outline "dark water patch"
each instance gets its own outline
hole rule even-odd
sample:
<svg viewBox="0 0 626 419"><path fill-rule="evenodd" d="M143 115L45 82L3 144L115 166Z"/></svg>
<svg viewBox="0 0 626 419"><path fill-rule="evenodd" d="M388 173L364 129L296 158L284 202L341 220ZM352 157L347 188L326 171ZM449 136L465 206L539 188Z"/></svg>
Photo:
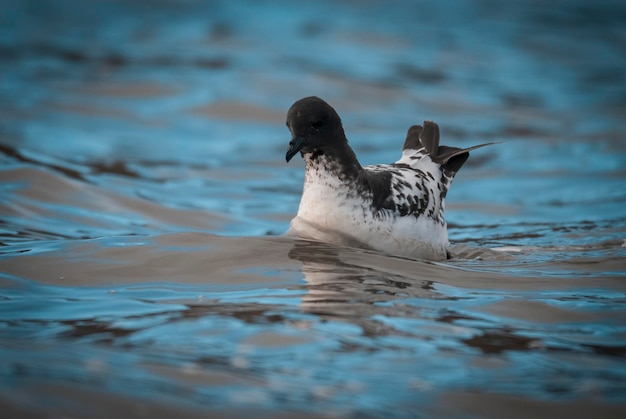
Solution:
<svg viewBox="0 0 626 419"><path fill-rule="evenodd" d="M592 345L588 345L587 347L597 354L601 355L605 355L619 357L626 357L626 346L614 346Z"/></svg>
<svg viewBox="0 0 626 419"><path fill-rule="evenodd" d="M499 354L505 351L514 351L527 350L531 349L533 345L536 345L536 340L529 338L520 336L504 331L496 331L498 332L487 333L473 337L464 341L466 345L480 349L483 352L487 354Z"/></svg>
<svg viewBox="0 0 626 419"><path fill-rule="evenodd" d="M39 161L37 159L23 155L19 150L7 145L0 144L0 152L14 160L22 163L33 164L37 166L42 166L59 172L71 178L80 180L84 180L83 175L84 174L79 171L62 164L58 164Z"/></svg>
<svg viewBox="0 0 626 419"><path fill-rule="evenodd" d="M400 77L405 77L411 80L419 83L430 84L434 84L441 83L445 81L446 77L445 73L440 71L436 69L427 69L415 67L411 65L407 64L399 64L396 70Z"/></svg>
<svg viewBox="0 0 626 419"><path fill-rule="evenodd" d="M41 44L23 45L18 48L11 48L5 45L1 47L0 53L5 59L16 60L35 60L40 61L43 67L51 64L45 61L49 59L62 61L69 65L75 65L106 67L119 70L118 67L126 67L130 66L154 68L196 67L201 69L214 70L223 70L231 64L229 58L222 56L190 57L171 55L136 56L121 52L101 50L93 50L86 48L73 48L52 44Z"/></svg>
<svg viewBox="0 0 626 419"><path fill-rule="evenodd" d="M92 173L97 175L100 174L112 174L134 178L138 178L139 174L130 169L125 162L121 161L115 161L111 162L95 162L90 164L93 171Z"/></svg>

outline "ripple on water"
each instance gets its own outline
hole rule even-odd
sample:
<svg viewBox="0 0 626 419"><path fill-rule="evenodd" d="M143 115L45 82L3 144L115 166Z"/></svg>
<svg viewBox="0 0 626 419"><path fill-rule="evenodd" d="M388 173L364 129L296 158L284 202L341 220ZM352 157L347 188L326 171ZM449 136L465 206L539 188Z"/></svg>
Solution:
<svg viewBox="0 0 626 419"><path fill-rule="evenodd" d="M106 239L92 241L91 246L72 245L43 254L25 255L0 261L2 270L16 276L6 277L0 307L4 354L5 384L35 380L88 383L93 388L123 388L135 397L151 397L164 391L189 393L189 405L229 406L235 399L240 406L277 406L300 409L306 400L315 400L315 407L341 413L350 399L350 411L378 411L391 403L408 407L461 390L485 391L558 401L586 395L590 389L608 399L622 400L619 389L626 376L621 360L626 346L625 287L614 279L597 278L592 284L576 278L554 280L457 269L453 263L433 264L390 257L370 252L278 238L223 238L218 236L181 233L157 236L133 246L122 246ZM28 341L40 343L54 362L43 362L43 353L19 346ZM83 354L79 358L62 348L69 342ZM136 269L146 274L141 285L137 276L122 276ZM216 384L222 376L233 385ZM233 260L238 260L238 270L232 270ZM18 279L31 276L36 282Z"/></svg>
<svg viewBox="0 0 626 419"><path fill-rule="evenodd" d="M50 7L14 1L0 3L1 114L0 153L0 407L10 416L44 413L55 416L184 417L278 415L306 417L519 416L622 417L626 402L625 335L626 251L624 113L623 4L570 1L558 6L520 3L497 9L491 2L438 2L415 8L414 2L317 3L313 6L278 1L275 8L237 2L88 2L63 0ZM458 175L448 197L447 217L455 258L444 263L429 263L280 237L297 209L303 181L302 163L282 163L290 134L283 124L285 111L295 99L312 94L324 97L340 111L349 138L363 164L396 161L407 128L428 118L440 123L443 144L460 147L493 140L503 143L474 153Z"/></svg>

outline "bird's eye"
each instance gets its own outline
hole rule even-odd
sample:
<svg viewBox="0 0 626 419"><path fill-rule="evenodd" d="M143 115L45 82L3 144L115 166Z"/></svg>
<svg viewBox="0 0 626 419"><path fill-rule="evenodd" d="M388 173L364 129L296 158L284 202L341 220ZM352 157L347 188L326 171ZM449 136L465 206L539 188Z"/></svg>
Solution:
<svg viewBox="0 0 626 419"><path fill-rule="evenodd" d="M313 122L311 126L316 129L320 129L323 125L323 121L319 120L321 121L317 121Z"/></svg>

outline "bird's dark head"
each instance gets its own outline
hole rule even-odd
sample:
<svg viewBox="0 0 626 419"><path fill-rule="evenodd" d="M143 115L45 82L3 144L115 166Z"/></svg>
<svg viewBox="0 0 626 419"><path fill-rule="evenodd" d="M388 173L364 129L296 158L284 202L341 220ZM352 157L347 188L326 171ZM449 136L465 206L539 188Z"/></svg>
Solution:
<svg viewBox="0 0 626 419"><path fill-rule="evenodd" d="M291 133L291 140L286 155L286 161L289 162L293 156L299 152L304 154L313 152L324 153L327 148L346 140L340 117L337 113L330 105L320 98L312 96L301 99L294 103L288 111L286 124Z"/></svg>

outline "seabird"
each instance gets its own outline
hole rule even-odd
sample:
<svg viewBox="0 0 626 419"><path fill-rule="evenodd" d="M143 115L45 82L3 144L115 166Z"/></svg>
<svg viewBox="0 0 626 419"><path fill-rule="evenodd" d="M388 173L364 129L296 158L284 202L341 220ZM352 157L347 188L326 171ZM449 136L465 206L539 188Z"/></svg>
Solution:
<svg viewBox="0 0 626 419"><path fill-rule="evenodd" d="M418 259L441 260L448 258L448 236L444 213L444 201L452 179L468 158L470 151L493 143L483 144L464 149L439 145L439 126L431 121L425 121L423 126L415 125L409 128L400 159L392 164L362 166L348 143L339 115L328 103L317 97L306 97L295 102L288 111L286 124L292 135L286 155L288 163L299 151L305 162L305 176L303 192L297 215L291 222L287 235L343 245L372 249L394 255Z"/></svg>

